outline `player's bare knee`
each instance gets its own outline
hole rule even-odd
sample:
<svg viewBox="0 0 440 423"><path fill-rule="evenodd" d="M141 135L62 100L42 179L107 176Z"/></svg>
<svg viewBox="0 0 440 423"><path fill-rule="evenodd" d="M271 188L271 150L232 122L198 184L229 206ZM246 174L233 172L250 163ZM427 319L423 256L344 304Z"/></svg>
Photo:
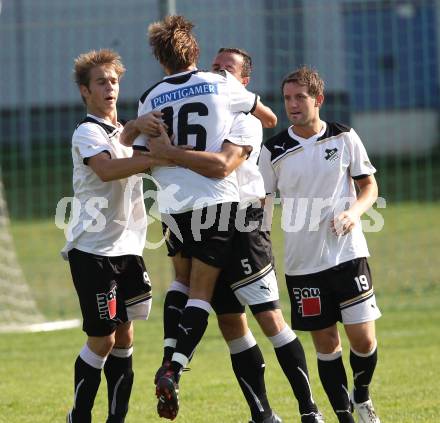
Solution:
<svg viewBox="0 0 440 423"><path fill-rule="evenodd" d="M180 251L176 256L172 257L173 266L175 274L175 280L189 287L191 268L191 263L190 259L182 257Z"/></svg>
<svg viewBox="0 0 440 423"><path fill-rule="evenodd" d="M186 269L188 268L180 266L174 266L175 278L175 280L186 286L189 286L190 282L190 268Z"/></svg>
<svg viewBox="0 0 440 423"><path fill-rule="evenodd" d="M374 321L350 325L345 325L345 329L350 343L351 348L356 352L363 354L366 354L370 352L375 348L376 344L376 338Z"/></svg>
<svg viewBox="0 0 440 423"><path fill-rule="evenodd" d="M102 357L104 357L108 355L112 349L115 343L115 334L113 333L107 336L97 337L89 337L87 343L87 344L92 352Z"/></svg>
<svg viewBox="0 0 440 423"><path fill-rule="evenodd" d="M189 297L203 300L209 302L211 301L215 286L217 280L221 269L207 264L196 258L192 258L190 288Z"/></svg>
<svg viewBox="0 0 440 423"><path fill-rule="evenodd" d="M218 325L223 336L226 341L237 339L245 336L249 329L248 328L246 316L244 313L240 314L235 313L233 314L225 314L217 316Z"/></svg>
<svg viewBox="0 0 440 423"><path fill-rule="evenodd" d="M355 352L362 354L367 354L374 350L376 347L377 343L375 337L373 336L366 335L366 336L358 339L352 340L350 340L350 344L351 348Z"/></svg>
<svg viewBox="0 0 440 423"><path fill-rule="evenodd" d="M114 347L119 348L129 348L133 343L133 339L134 335L133 330L133 326L132 322L128 322L118 327L115 333L115 338Z"/></svg>
<svg viewBox="0 0 440 423"><path fill-rule="evenodd" d="M175 280L183 284L184 285L189 286L190 282L189 274L184 273L180 273L176 271L175 274Z"/></svg>
<svg viewBox="0 0 440 423"><path fill-rule="evenodd" d="M336 325L332 326L332 327L321 330L311 331L313 341L317 352L325 354L331 354L342 349L340 337Z"/></svg>
<svg viewBox="0 0 440 423"><path fill-rule="evenodd" d="M258 313L255 314L255 317L261 328L266 336L274 336L278 334L282 330L283 330L286 325L284 318L280 309L273 310L269 310Z"/></svg>
<svg viewBox="0 0 440 423"><path fill-rule="evenodd" d="M187 269L174 266L174 273L175 275L174 280L188 287L190 283L190 269L187 270Z"/></svg>

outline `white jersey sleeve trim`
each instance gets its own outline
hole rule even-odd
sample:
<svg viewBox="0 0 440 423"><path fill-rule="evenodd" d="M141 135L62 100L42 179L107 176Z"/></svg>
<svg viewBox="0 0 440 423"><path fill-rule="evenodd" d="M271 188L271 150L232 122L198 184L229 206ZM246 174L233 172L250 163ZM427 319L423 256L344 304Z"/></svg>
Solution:
<svg viewBox="0 0 440 423"><path fill-rule="evenodd" d="M100 153L105 151L110 154L111 150L107 136L99 125L92 123L83 123L75 131L72 138L72 146L77 149L81 157L85 159L95 156Z"/></svg>
<svg viewBox="0 0 440 423"><path fill-rule="evenodd" d="M145 134L139 134L135 139L132 145L134 147L140 147L147 148L148 138ZM138 106L138 117L143 115L146 114L152 110L148 107L148 103L145 101L143 102L139 101Z"/></svg>
<svg viewBox="0 0 440 423"><path fill-rule="evenodd" d="M139 147L146 148L147 146L148 139L144 134L143 136L142 134L135 138L135 139L132 145L134 147Z"/></svg>
<svg viewBox="0 0 440 423"><path fill-rule="evenodd" d="M371 163L365 148L360 138L354 129L351 129L349 133L349 147L351 159L350 166L350 175L354 178L365 175L367 176L375 173L376 169Z"/></svg>
<svg viewBox="0 0 440 423"><path fill-rule="evenodd" d="M252 147L253 141L253 137L240 136L236 137L231 136L227 136L227 137L225 141L232 143L239 146L248 146Z"/></svg>
<svg viewBox="0 0 440 423"><path fill-rule="evenodd" d="M238 112L250 113L254 110L258 99L257 95L249 91L233 76L227 71L225 71L229 89L230 109L233 113Z"/></svg>
<svg viewBox="0 0 440 423"><path fill-rule="evenodd" d="M261 134L257 134L250 125L249 116L243 113L239 113L234 120L232 125L231 130L226 139L228 141L235 144L242 146L249 146L253 147L256 141L255 139ZM259 142L261 145L261 138Z"/></svg>
<svg viewBox="0 0 440 423"><path fill-rule="evenodd" d="M264 181L265 188L266 194L272 194L276 192L277 188L277 177L274 169L271 162L271 154L269 150L263 145L261 149L259 160L259 169L263 177Z"/></svg>

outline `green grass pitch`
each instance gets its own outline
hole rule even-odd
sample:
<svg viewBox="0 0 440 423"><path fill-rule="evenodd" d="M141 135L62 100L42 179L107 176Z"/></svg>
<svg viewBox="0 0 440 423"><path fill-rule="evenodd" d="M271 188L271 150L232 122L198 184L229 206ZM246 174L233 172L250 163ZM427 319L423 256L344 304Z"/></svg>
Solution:
<svg viewBox="0 0 440 423"><path fill-rule="evenodd" d="M370 260L378 301L384 316L378 321L379 361L371 391L377 411L383 422L415 423L434 423L440 419L440 384L438 380L438 368L440 308L440 284L437 266L440 249L440 234L437 229L440 204L409 204L391 205L381 212L386 220L382 232L367 234L372 256ZM73 398L73 362L85 339L80 329L34 334L1 334L0 353L0 423L47 422L63 422ZM181 410L176 421L184 423L213 422L229 423L248 422L250 417L230 367L227 347L220 337L215 318L211 316L209 328L191 364L192 371L184 374L181 383ZM63 234L52 221L14 222L12 229L19 258L39 306L50 319L79 317L79 310L67 265L58 255L63 243ZM151 318L148 322L137 322L135 328L135 351L134 355L135 381L127 423L164 421L156 416L153 377L161 358L161 311L164 289L171 279L171 271L163 248L145 252L145 258L154 287L155 296ZM270 344L249 315L252 329L262 348L266 361L266 384L271 405L285 422L299 421L296 403L290 388L279 367ZM328 423L336 422L317 375L315 355L308 334L298 333L306 349L314 396ZM106 385L104 377L95 405L94 422L104 422L106 417ZM279 275L283 275L282 262L282 237L276 218L274 223L273 240ZM289 305L283 278L279 277L285 318L289 321ZM348 371L348 345L344 342L344 359ZM150 236L157 239L159 230L157 226Z"/></svg>

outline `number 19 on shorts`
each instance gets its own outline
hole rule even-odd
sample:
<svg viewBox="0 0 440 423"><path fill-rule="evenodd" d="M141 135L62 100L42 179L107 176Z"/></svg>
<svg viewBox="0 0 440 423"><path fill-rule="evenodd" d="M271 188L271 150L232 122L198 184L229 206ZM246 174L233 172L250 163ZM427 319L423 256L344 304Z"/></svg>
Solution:
<svg viewBox="0 0 440 423"><path fill-rule="evenodd" d="M359 276L354 278L355 281L357 285L359 292L367 291L369 290L369 286L367 277L365 275L361 275Z"/></svg>

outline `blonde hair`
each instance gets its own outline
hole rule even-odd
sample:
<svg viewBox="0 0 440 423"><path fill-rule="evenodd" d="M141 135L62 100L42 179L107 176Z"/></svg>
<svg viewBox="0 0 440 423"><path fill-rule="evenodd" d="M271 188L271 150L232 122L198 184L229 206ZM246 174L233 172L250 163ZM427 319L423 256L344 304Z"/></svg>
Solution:
<svg viewBox="0 0 440 423"><path fill-rule="evenodd" d="M116 52L110 49L102 49L98 51L94 50L82 54L77 57L74 62L74 77L75 81L78 86L83 85L89 87L90 79L90 70L96 66L103 65L112 65L119 79L122 77L126 69L122 63L121 58Z"/></svg>
<svg viewBox="0 0 440 423"><path fill-rule="evenodd" d="M175 73L197 63L200 52L197 41L192 32L194 25L182 16L176 15L166 17L161 21L150 24L148 30L149 42L152 48L154 56L169 72Z"/></svg>
<svg viewBox="0 0 440 423"><path fill-rule="evenodd" d="M302 66L296 70L285 77L282 82L281 89L283 92L284 85L288 83L296 83L303 86L307 86L308 94L315 98L319 95L324 95L324 82L321 78L316 70L312 68L306 66Z"/></svg>

